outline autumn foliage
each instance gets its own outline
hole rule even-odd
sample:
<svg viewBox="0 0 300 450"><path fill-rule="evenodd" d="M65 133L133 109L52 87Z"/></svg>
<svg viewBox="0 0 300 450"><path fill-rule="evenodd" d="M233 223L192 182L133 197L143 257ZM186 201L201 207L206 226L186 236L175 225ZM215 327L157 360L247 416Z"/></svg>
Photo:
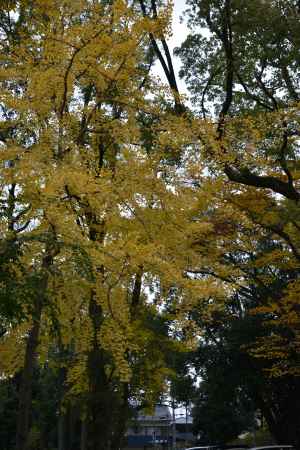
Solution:
<svg viewBox="0 0 300 450"><path fill-rule="evenodd" d="M18 450L30 448L30 412L32 381L36 367L53 366L60 374L63 386L58 407L60 417L70 405L80 405L78 419L82 426L83 449L118 449L125 430L131 400L142 406L152 405L164 389L170 372L166 359L167 352L196 347L201 331L191 315L199 307L208 322L238 292L250 293L254 285L260 289L260 301L251 308L251 314L263 314L271 333L259 337L246 351L271 361L267 369L272 376L299 375L299 304L299 170L297 157L299 134L299 99L282 96L282 103L271 94L259 102L255 93L247 110L242 100L234 105L236 113L229 113L235 77L248 95L252 86L249 73L239 74L233 61L234 35L228 14L222 34L216 32L219 14L228 12L228 1L222 11L214 8L214 2L200 2L211 30L221 42L218 50L226 63L225 78L217 83L227 86L223 106L219 103L212 118L188 109L168 76L169 86L156 79L150 71L154 56L170 32L171 5L148 8L147 4L122 1L56 0L30 1L6 1L1 13L0 76L1 92L0 141L1 223L0 259L1 377L20 377L16 446ZM211 54L210 69L214 72L215 56ZM269 89L261 87L266 97ZM106 418L112 408L111 421Z"/></svg>

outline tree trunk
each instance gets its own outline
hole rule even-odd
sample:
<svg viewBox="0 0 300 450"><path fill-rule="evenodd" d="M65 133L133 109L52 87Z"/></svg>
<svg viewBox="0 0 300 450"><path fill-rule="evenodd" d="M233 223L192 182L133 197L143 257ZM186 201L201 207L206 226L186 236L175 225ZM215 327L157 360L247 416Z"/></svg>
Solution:
<svg viewBox="0 0 300 450"><path fill-rule="evenodd" d="M58 450L65 450L65 449L69 450L67 445L66 438L66 415L63 409L64 384L65 380L65 374L66 370L62 367L59 368L57 381L58 399L58 407L57 430L57 444ZM63 350L61 342L61 338L59 338L59 345L58 343L59 352L62 354Z"/></svg>
<svg viewBox="0 0 300 450"><path fill-rule="evenodd" d="M111 429L114 405L113 393L110 381L108 380L105 368L107 364L107 357L105 351L101 349L98 340L98 335L103 319L101 306L98 304L92 292L89 308L89 313L93 326L93 347L88 356L88 363L89 391L88 399L87 446L88 450L110 450Z"/></svg>
<svg viewBox="0 0 300 450"><path fill-rule="evenodd" d="M81 433L80 446L80 450L87 450L87 432L86 423L86 419L82 419L81 424Z"/></svg>
<svg viewBox="0 0 300 450"><path fill-rule="evenodd" d="M33 324L28 336L25 355L25 362L21 377L21 381L19 391L19 402L17 418L16 448L16 450L26 450L28 443L28 436L30 424L30 418L32 394L32 388L33 374L36 357L36 350L38 345L40 325L41 309L41 304L39 303L36 309L36 315L34 319Z"/></svg>
<svg viewBox="0 0 300 450"><path fill-rule="evenodd" d="M129 383L123 383L122 388L123 392L122 393L122 403L118 409L117 414L117 421L114 427L114 433L111 446L111 450L119 450L123 448L125 434L129 417Z"/></svg>
<svg viewBox="0 0 300 450"><path fill-rule="evenodd" d="M77 410L75 410L74 405L71 404L68 409L68 414L69 434L69 445L67 449L68 450L74 450L75 447L76 449L76 423L78 419L78 417Z"/></svg>
<svg viewBox="0 0 300 450"><path fill-rule="evenodd" d="M112 427L112 421L114 405L113 393L105 372L105 365L102 349L94 349L94 351L89 354L89 375L90 389L88 403L88 422L87 426L88 438L87 446L88 450L110 450L110 443Z"/></svg>
<svg viewBox="0 0 300 450"><path fill-rule="evenodd" d="M39 342L40 322L43 307L46 297L46 291L48 283L48 269L53 263L53 258L58 254L59 249L55 242L48 242L46 246L46 251L42 263L42 277L39 292L34 299L33 325L29 333L26 346L24 366L22 371L19 392L19 401L17 417L16 444L16 450L28 450L28 437L30 424L30 420L32 397L32 391L33 373L37 355L36 352Z"/></svg>
<svg viewBox="0 0 300 450"><path fill-rule="evenodd" d="M60 410L58 418L57 431L58 449L59 450L65 450L65 418L61 411Z"/></svg>

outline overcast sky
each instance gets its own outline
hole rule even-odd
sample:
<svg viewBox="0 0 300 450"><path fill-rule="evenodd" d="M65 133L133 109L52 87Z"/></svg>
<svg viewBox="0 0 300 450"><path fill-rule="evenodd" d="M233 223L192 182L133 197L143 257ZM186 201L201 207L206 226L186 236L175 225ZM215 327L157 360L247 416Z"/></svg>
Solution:
<svg viewBox="0 0 300 450"><path fill-rule="evenodd" d="M173 49L179 46L185 39L188 33L187 27L184 23L180 23L180 17L185 9L185 0L174 0L173 21L173 36L169 39L167 41L171 55L173 54ZM178 72L180 68L180 59L173 56L174 69L176 73L176 77L180 93L187 95L187 91L185 85L183 81L179 79ZM185 421L185 408L181 407L176 409L175 407L176 421ZM158 60L155 65L154 70L155 74L159 75L163 82L166 83L166 78Z"/></svg>
<svg viewBox="0 0 300 450"><path fill-rule="evenodd" d="M180 23L180 17L185 9L185 0L174 0L173 21L173 36L167 40L169 47L171 55L173 54L173 49L179 46L185 39L188 33L186 26L182 23ZM174 68L176 75L177 81L180 93L185 94L187 93L184 82L179 79L178 72L180 68L180 59L173 57ZM160 76L163 82L166 83L166 78L161 67L159 62L157 61L154 69L154 73Z"/></svg>
<svg viewBox="0 0 300 450"><path fill-rule="evenodd" d="M185 0L174 0L173 21L173 31L174 29L173 35L170 41L170 44L174 47L179 46L185 38L187 34L187 29L185 25L186 24L180 23L180 17L185 9Z"/></svg>

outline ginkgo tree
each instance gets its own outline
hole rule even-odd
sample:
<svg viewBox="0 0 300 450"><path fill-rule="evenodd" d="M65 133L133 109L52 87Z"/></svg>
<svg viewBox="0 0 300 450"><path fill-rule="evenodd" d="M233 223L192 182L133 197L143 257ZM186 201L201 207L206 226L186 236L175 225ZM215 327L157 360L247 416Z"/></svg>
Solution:
<svg viewBox="0 0 300 450"><path fill-rule="evenodd" d="M149 44L169 31L170 6L160 9L153 17L137 13L136 5L120 0L109 2L81 0L54 1L25 1L7 2L1 14L1 66L0 71L2 112L1 123L1 173L3 214L1 224L4 250L15 246L18 250L12 257L8 252L3 264L3 272L16 287L16 309L10 318L3 309L5 321L1 344L1 374L7 377L21 371L16 446L18 450L30 447L29 433L32 381L34 366L48 361L50 348L69 350L72 356L61 363L65 370L64 383L67 397L79 400L85 448L96 450L119 447L118 431L108 421L112 403L119 401L128 408L130 388L136 385L134 394L152 401L163 386L166 373L163 350L168 348L177 327L186 329L187 342L194 336L187 319L189 308L200 298L225 295L226 287L221 279L196 279L189 275L193 267L208 267L215 258L221 271L220 252L207 213L222 179L216 185L209 180L197 158L198 148L189 118L171 107L173 94L149 76L147 63ZM169 300L173 302L174 313L169 319L174 329L165 335L165 347L151 355L150 342L155 342L155 332L146 316L160 316ZM201 182L202 190L195 189L191 179ZM132 375L139 367L140 381ZM124 433L124 423L119 427Z"/></svg>

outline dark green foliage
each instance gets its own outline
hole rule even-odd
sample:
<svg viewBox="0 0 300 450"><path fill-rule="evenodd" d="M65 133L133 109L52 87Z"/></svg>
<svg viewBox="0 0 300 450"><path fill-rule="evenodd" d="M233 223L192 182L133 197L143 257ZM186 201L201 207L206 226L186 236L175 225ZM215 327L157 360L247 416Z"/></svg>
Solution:
<svg viewBox="0 0 300 450"><path fill-rule="evenodd" d="M249 0L187 0L188 8L187 12L188 24L192 32L176 53L181 57L183 65L180 74L185 80L191 93L194 105L204 114L209 110L220 112L231 88L230 114L245 113L252 111L273 111L291 101L299 101L299 86L300 67L298 55L300 46L299 31L299 16L298 5L295 0L275 1ZM229 71L232 78L232 86L228 85Z"/></svg>
<svg viewBox="0 0 300 450"><path fill-rule="evenodd" d="M268 296L280 298L288 280L296 274L292 271L278 271L270 277L271 267L265 267L253 273L251 267L248 272L249 282L247 290L242 289L227 302L223 311L213 313L209 321L203 319L201 308L196 311L194 317L204 331L203 338L194 359L195 371L202 380L195 396L194 420L195 432L200 433L204 441L225 443L234 439L243 431L251 431L257 425L254 419L258 412L265 418L275 441L282 443L287 442L299 446L299 426L298 419L300 410L295 395L300 390L300 378L294 376L270 377L271 361L263 358L257 359L249 351L254 347L257 339L272 333L272 324L266 324L269 315L251 313L251 309L267 301ZM251 255L252 261L259 257L260 253L269 251L273 243L261 242L256 255ZM246 257L235 255L237 261L246 266ZM260 277L265 278L269 274L269 283L263 286L259 281ZM281 332L286 334L288 330L282 329Z"/></svg>
<svg viewBox="0 0 300 450"><path fill-rule="evenodd" d="M253 425L254 412L250 401L247 397L243 398L244 393L236 391L231 387L230 379L226 378L224 382L219 383L215 380L208 383L202 382L197 394L197 401L193 409L194 422L193 426L195 433L200 434L200 439L203 444L211 443L209 444L226 443L237 438L241 433L251 429Z"/></svg>
<svg viewBox="0 0 300 450"><path fill-rule="evenodd" d="M195 389L196 377L191 369L195 356L193 352L187 352L173 351L169 356L170 364L174 374L171 378L170 394L172 399L174 400L176 404L180 404L187 409L189 408L194 400L196 388Z"/></svg>
<svg viewBox="0 0 300 450"><path fill-rule="evenodd" d="M17 378L14 379L2 380L0 384L0 446L2 450L9 450L14 448L15 442L15 430L16 414L18 402L17 393Z"/></svg>

